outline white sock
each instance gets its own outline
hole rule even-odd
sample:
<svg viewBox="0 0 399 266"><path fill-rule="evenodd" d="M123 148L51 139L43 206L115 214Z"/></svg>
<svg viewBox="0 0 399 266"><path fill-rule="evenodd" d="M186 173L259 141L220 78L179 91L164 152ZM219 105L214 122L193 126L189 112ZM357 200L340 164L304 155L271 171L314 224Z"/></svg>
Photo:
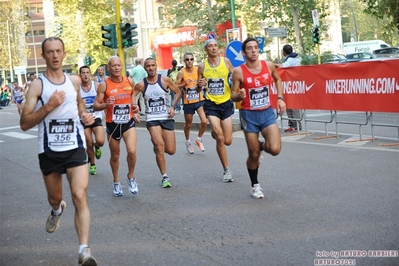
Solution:
<svg viewBox="0 0 399 266"><path fill-rule="evenodd" d="M189 138L187 141L186 139L186 144L190 144L191 142L191 140Z"/></svg>
<svg viewBox="0 0 399 266"><path fill-rule="evenodd" d="M61 205L61 203L58 210L54 210L53 208L52 212L53 216L57 216L61 214L62 210Z"/></svg>
<svg viewBox="0 0 399 266"><path fill-rule="evenodd" d="M163 178L166 178L167 177L167 173L166 172L163 176Z"/></svg>
<svg viewBox="0 0 399 266"><path fill-rule="evenodd" d="M198 137L197 136L197 140L201 142L202 142L202 138Z"/></svg>
<svg viewBox="0 0 399 266"><path fill-rule="evenodd" d="M84 245L79 245L79 255L83 250L85 248L89 246L86 244L82 244Z"/></svg>

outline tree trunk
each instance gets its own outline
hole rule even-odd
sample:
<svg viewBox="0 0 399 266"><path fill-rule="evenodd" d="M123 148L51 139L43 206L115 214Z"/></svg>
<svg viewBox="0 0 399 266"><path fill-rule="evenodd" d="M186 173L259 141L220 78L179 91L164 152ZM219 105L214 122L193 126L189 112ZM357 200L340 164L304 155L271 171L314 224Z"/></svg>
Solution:
<svg viewBox="0 0 399 266"><path fill-rule="evenodd" d="M301 31L299 23L299 19L298 8L292 3L290 3L291 11L293 18L294 27L296 40L298 48L298 50L297 52L301 54L304 54L305 52L303 45L303 39L302 41Z"/></svg>

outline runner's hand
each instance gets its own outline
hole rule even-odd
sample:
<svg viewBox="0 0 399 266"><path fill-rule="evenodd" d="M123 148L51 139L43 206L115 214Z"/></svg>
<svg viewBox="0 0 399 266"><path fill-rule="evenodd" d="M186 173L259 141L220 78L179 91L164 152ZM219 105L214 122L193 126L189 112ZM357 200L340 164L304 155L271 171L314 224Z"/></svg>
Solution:
<svg viewBox="0 0 399 266"><path fill-rule="evenodd" d="M81 120L84 124L85 125L87 126L93 124L95 122L94 117L94 115L90 113L86 113L86 112L81 114Z"/></svg>

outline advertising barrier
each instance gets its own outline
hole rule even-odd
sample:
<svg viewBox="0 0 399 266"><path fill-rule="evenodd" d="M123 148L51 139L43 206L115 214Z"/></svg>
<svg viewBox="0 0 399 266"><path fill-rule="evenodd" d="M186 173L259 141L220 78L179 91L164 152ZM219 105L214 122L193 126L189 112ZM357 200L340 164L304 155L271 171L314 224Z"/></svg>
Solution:
<svg viewBox="0 0 399 266"><path fill-rule="evenodd" d="M384 60L374 60L342 64L325 64L313 66L304 66L284 68L278 68L277 70L282 80L284 92L284 96L287 107L292 109L359 111L378 112L399 112L399 59L388 59ZM277 92L274 82L271 87L271 101L274 107L277 100Z"/></svg>

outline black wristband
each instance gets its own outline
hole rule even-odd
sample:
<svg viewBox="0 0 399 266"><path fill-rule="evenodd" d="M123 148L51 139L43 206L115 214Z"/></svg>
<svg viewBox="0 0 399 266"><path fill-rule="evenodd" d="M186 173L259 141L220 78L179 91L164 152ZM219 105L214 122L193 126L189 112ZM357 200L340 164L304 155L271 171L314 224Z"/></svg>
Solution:
<svg viewBox="0 0 399 266"><path fill-rule="evenodd" d="M280 96L282 97L278 97L278 99L284 101L284 97Z"/></svg>

